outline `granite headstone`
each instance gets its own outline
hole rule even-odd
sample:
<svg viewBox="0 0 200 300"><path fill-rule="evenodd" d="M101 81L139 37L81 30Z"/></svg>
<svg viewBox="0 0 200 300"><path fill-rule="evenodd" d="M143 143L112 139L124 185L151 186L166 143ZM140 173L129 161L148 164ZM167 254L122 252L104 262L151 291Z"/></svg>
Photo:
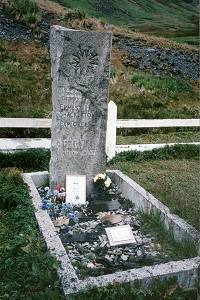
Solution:
<svg viewBox="0 0 200 300"><path fill-rule="evenodd" d="M107 109L109 80L109 75L111 44L112 34L109 32L92 32L73 30L58 26L52 26L50 36L50 44L52 84L52 102L53 106L51 138L50 184L53 189L57 183L65 185L65 179L66 175L87 175L87 192L90 193L92 189L92 179L97 173L105 171L106 161L105 145L106 141Z"/></svg>

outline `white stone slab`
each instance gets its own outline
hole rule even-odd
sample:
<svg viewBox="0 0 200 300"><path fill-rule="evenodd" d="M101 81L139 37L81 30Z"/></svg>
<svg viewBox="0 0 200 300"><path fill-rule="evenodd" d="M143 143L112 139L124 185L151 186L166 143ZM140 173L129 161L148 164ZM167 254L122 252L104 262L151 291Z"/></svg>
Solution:
<svg viewBox="0 0 200 300"><path fill-rule="evenodd" d="M136 241L133 235L130 225L120 225L122 226L111 227L105 228L108 238L110 245L111 246L115 246L125 244L136 243Z"/></svg>
<svg viewBox="0 0 200 300"><path fill-rule="evenodd" d="M67 203L71 203L73 205L84 205L86 202L86 176L84 175L66 175L66 201Z"/></svg>

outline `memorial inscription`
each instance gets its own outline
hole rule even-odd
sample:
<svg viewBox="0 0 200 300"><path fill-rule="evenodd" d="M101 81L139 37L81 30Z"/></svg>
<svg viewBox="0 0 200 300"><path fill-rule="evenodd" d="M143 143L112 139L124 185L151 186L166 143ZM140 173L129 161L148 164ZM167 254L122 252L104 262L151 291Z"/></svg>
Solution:
<svg viewBox="0 0 200 300"><path fill-rule="evenodd" d="M105 146L106 140L107 109L109 78L109 68L111 44L111 33L101 32L90 32L67 29L59 26L53 26L51 29L50 42L50 47L52 67L52 101L53 105L51 151L50 172L51 188L59 183L65 185L65 175L87 175L87 192L89 193L92 189L92 179L96 174L105 170L106 162Z"/></svg>

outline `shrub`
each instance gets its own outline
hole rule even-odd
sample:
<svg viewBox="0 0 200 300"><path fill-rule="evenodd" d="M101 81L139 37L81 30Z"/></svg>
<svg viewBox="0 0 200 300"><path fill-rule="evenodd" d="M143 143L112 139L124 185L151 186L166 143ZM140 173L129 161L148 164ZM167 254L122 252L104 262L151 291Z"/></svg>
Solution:
<svg viewBox="0 0 200 300"><path fill-rule="evenodd" d="M36 3L34 1L30 0L8 0L5 5L6 11L8 15L9 15L16 20L21 22L25 24L26 25L30 26L33 28L35 28L41 20L41 14L40 9Z"/></svg>
<svg viewBox="0 0 200 300"><path fill-rule="evenodd" d="M15 169L9 169L2 172L0 174L0 187L1 185L0 194L0 208L5 208L7 209L14 208L22 202L23 194L21 188L22 180L19 172ZM20 181L20 186L19 184Z"/></svg>
<svg viewBox="0 0 200 300"><path fill-rule="evenodd" d="M32 171L33 170L47 170L48 168L50 157L50 153L48 150L42 149L29 149L31 150L27 150L17 151L13 153L4 153L0 152L0 168L4 168L13 167L20 168L20 169Z"/></svg>
<svg viewBox="0 0 200 300"><path fill-rule="evenodd" d="M86 18L86 14L85 12L78 10L80 9L76 9L74 10L70 10L66 13L65 18L66 20L70 20L71 21L76 19L81 20L82 20Z"/></svg>

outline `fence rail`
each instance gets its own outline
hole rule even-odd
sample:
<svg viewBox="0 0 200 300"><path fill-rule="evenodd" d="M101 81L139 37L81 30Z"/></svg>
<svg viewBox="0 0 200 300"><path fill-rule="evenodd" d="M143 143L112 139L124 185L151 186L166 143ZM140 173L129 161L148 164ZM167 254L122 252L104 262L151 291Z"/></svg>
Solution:
<svg viewBox="0 0 200 300"><path fill-rule="evenodd" d="M117 119L117 107L114 102L110 101L108 105L108 119L107 123L106 146L106 153L109 159L113 158L115 154L124 151L136 150L140 151L151 150L157 148L161 148L167 145L174 145L174 143L162 144L148 144L126 145L116 145L116 128L153 128L176 127L200 127L200 119ZM43 138L37 139L36 138L32 139L24 138L26 139L13 138L15 139L0 139L0 151L10 151L26 149L39 148L45 148L49 149L51 141ZM51 119L25 118L0 118L0 128L51 128ZM200 144L200 143L196 142L197 143L186 143L189 144ZM187 144L185 143L178 143L181 144Z"/></svg>
<svg viewBox="0 0 200 300"><path fill-rule="evenodd" d="M116 128L153 128L174 127L199 127L200 125L200 119L118 119L116 122ZM51 119L33 118L0 118L0 128L51 128Z"/></svg>
<svg viewBox="0 0 200 300"><path fill-rule="evenodd" d="M200 119L130 119L128 120L124 119L120 119L118 120L117 121L117 128L155 128L174 127L199 127L200 125Z"/></svg>

